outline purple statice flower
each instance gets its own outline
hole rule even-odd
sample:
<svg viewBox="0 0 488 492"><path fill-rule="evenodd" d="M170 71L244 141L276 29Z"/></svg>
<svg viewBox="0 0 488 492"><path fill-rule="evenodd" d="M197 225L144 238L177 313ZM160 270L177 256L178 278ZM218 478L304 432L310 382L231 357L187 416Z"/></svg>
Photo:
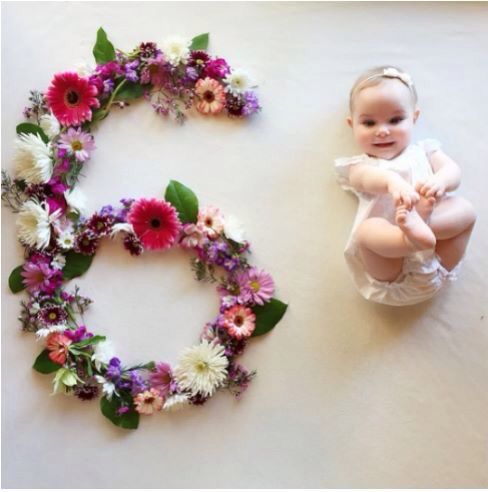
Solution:
<svg viewBox="0 0 488 492"><path fill-rule="evenodd" d="M112 357L114 358L111 358L107 367L106 373L105 376L111 380L113 381L117 381L121 376L122 371L121 364L121 360L116 357Z"/></svg>
<svg viewBox="0 0 488 492"><path fill-rule="evenodd" d="M113 206L109 204L110 205L106 205L101 208L99 213L101 216L110 215L108 216L113 216L114 214L114 210L115 210Z"/></svg>
<svg viewBox="0 0 488 492"><path fill-rule="evenodd" d="M42 293L51 294L62 284L62 271L50 267L50 258L44 255L38 254L34 254L24 265L21 274L23 278L23 282L29 292L32 294Z"/></svg>
<svg viewBox="0 0 488 492"><path fill-rule="evenodd" d="M241 365L233 362L232 361L228 368L228 379L229 389L233 392L235 397L239 399L242 394L248 387L250 383L255 375L255 372L251 372L249 371Z"/></svg>
<svg viewBox="0 0 488 492"><path fill-rule="evenodd" d="M187 67L185 73L184 83L188 83L192 81L194 81L198 79L199 75L196 69L192 67Z"/></svg>
<svg viewBox="0 0 488 492"><path fill-rule="evenodd" d="M158 363L153 371L150 375L149 379L152 387L160 393L161 397L165 398L169 394L172 380L172 373L170 365L166 363Z"/></svg>
<svg viewBox="0 0 488 492"><path fill-rule="evenodd" d="M124 67L125 74L125 78L131 82L136 82L140 79L136 71L136 69L139 65L139 60L134 60L134 61L127 63Z"/></svg>
<svg viewBox="0 0 488 492"><path fill-rule="evenodd" d="M148 385L146 381L140 375L137 370L130 371L131 394L134 396L138 394L143 392L148 389Z"/></svg>
<svg viewBox="0 0 488 492"><path fill-rule="evenodd" d="M67 318L67 314L65 310L59 306L51 304L45 306L40 309L38 313L38 317L39 321L46 325L55 325L62 324Z"/></svg>
<svg viewBox="0 0 488 492"><path fill-rule="evenodd" d="M69 155L73 155L78 162L85 162L90 156L90 152L95 149L94 141L92 135L81 130L81 128L77 129L70 127L67 132L62 134L59 140L58 147L66 150Z"/></svg>
<svg viewBox="0 0 488 492"><path fill-rule="evenodd" d="M90 338L93 337L93 333L87 331L86 326L82 325L75 330L66 330L64 331L64 335L66 336L75 343L76 343L84 339Z"/></svg>
<svg viewBox="0 0 488 492"><path fill-rule="evenodd" d="M223 79L226 75L230 73L230 68L225 59L221 58L217 58L207 61L207 62L202 73L202 78L209 77L215 79Z"/></svg>
<svg viewBox="0 0 488 492"><path fill-rule="evenodd" d="M103 81L103 88L102 93L105 97L106 96L110 95L113 91L115 86L115 82L111 79L106 79L104 80Z"/></svg>
<svg viewBox="0 0 488 492"><path fill-rule="evenodd" d="M260 107L258 99L255 93L251 91L247 91L244 95L244 105L242 111L243 116L250 116L256 112L260 111L261 107Z"/></svg>
<svg viewBox="0 0 488 492"><path fill-rule="evenodd" d="M102 215L95 212L86 223L87 228L99 237L105 236L110 233L112 226L114 222L113 216L109 215Z"/></svg>
<svg viewBox="0 0 488 492"><path fill-rule="evenodd" d="M75 300L75 296L65 291L61 291L60 294L61 299L66 302L71 303Z"/></svg>

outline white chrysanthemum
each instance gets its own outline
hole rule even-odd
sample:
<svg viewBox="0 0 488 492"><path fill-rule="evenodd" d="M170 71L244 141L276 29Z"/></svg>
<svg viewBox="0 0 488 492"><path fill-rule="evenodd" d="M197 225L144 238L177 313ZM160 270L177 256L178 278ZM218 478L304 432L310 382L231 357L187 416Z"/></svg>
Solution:
<svg viewBox="0 0 488 492"><path fill-rule="evenodd" d="M95 347L94 352L91 358L94 362L96 367L99 372L101 368L101 364L108 364L110 360L115 356L115 352L111 342L109 341L103 341L98 343Z"/></svg>
<svg viewBox="0 0 488 492"><path fill-rule="evenodd" d="M42 129L51 140L55 137L60 133L60 124L56 117L51 113L44 115L40 118L39 124Z"/></svg>
<svg viewBox="0 0 488 492"><path fill-rule="evenodd" d="M178 364L174 371L175 378L181 389L190 391L192 395L200 394L204 396L211 396L216 389L223 383L227 375L228 360L224 355L224 346L203 340L201 344L184 350L179 359Z"/></svg>
<svg viewBox="0 0 488 492"><path fill-rule="evenodd" d="M81 214L86 214L87 208L87 199L85 194L77 187L69 192L68 190L64 192L64 195L68 205L72 209L77 211Z"/></svg>
<svg viewBox="0 0 488 492"><path fill-rule="evenodd" d="M102 385L102 393L106 396L108 400L112 400L111 399L114 393L117 394L114 383L111 382L106 379L103 376L98 375L94 376L98 383Z"/></svg>
<svg viewBox="0 0 488 492"><path fill-rule="evenodd" d="M59 332L63 332L67 329L68 329L67 325L61 324L57 325L53 325L45 328L38 329L35 333L37 341L41 340L45 340L47 336L51 334L52 333Z"/></svg>
<svg viewBox="0 0 488 492"><path fill-rule="evenodd" d="M163 406L163 411L174 412L180 410L185 407L189 405L189 398L185 395L180 394L176 394L167 398Z"/></svg>
<svg viewBox="0 0 488 492"><path fill-rule="evenodd" d="M79 60L79 61L75 63L74 68L77 73L80 77L87 77L91 75L94 70L94 68L85 60Z"/></svg>
<svg viewBox="0 0 488 492"><path fill-rule="evenodd" d="M245 238L245 233L241 223L236 217L232 215L224 218L224 233L226 237L238 243L244 242Z"/></svg>
<svg viewBox="0 0 488 492"><path fill-rule="evenodd" d="M72 231L72 230L67 229L60 232L57 239L57 243L62 249L67 250L72 249L74 245L75 237Z"/></svg>
<svg viewBox="0 0 488 492"><path fill-rule="evenodd" d="M134 234L135 233L132 225L128 223L120 223L113 225L111 231L111 236L114 237L117 233L122 232L130 233Z"/></svg>
<svg viewBox="0 0 488 492"><path fill-rule="evenodd" d="M242 94L252 88L252 84L251 79L247 72L241 69L236 69L226 76L223 81L226 85L226 91L234 95Z"/></svg>
<svg viewBox="0 0 488 492"><path fill-rule="evenodd" d="M48 207L46 203L40 204L34 201L30 200L24 203L18 215L16 222L18 230L18 236L23 244L40 249L47 247L50 241L51 235L51 224L59 214L60 210L53 214L49 215Z"/></svg>
<svg viewBox="0 0 488 492"><path fill-rule="evenodd" d="M161 48L167 60L171 65L176 66L182 62L186 62L188 58L190 53L190 49L191 41L185 38L177 36L173 36L165 39L162 43Z"/></svg>
<svg viewBox="0 0 488 492"><path fill-rule="evenodd" d="M53 166L51 151L51 145L46 143L36 134L31 133L27 134L22 133L16 137L15 143L16 151L14 157L14 162L16 166L16 176L30 184L39 184L48 182L52 176Z"/></svg>

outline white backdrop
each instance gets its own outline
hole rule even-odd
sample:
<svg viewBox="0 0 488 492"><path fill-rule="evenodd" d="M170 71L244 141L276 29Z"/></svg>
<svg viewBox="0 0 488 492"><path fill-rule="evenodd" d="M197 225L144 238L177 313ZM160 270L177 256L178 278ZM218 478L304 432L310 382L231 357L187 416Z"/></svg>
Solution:
<svg viewBox="0 0 488 492"><path fill-rule="evenodd" d="M143 418L137 432L118 430L100 414L97 403L50 395L52 378L35 373L30 367L40 348L31 335L21 333L18 320L20 296L7 291L8 274L23 258L15 237L14 215L2 209L2 470L4 487L173 487L249 488L302 487L488 487L488 342L486 312L488 287L487 162L488 5L484 3L34 3L2 3L2 168L12 169L13 139L30 89L46 90L54 73L72 68L80 59L90 60L97 27L103 26L115 46L127 51L142 41L160 41L169 34L191 36L211 32L210 51L250 71L258 82L263 112L247 122L191 116L183 127L157 117L143 101L110 116L95 134L97 147L80 185L90 199L90 211L127 196L161 196L170 178L180 181L195 190L202 203L215 204L240 218L254 247L253 262L274 274L278 297L291 305L286 316L273 333L252 342L241 362L259 374L239 403L226 393L178 414ZM341 255L357 208L354 197L343 192L335 182L332 160L359 152L344 121L350 84L362 70L385 62L401 66L413 76L419 92L422 113L416 138L437 138L464 170L460 192L474 203L480 216L460 279L431 301L411 308L393 308L367 303L355 290ZM116 242L104 243L90 271L76 283L95 301L86 319L89 327L110 337L124 363L153 359L174 362L179 350L195 342L202 326L217 310L217 297L212 287L194 282L185 256L175 253L132 259Z"/></svg>

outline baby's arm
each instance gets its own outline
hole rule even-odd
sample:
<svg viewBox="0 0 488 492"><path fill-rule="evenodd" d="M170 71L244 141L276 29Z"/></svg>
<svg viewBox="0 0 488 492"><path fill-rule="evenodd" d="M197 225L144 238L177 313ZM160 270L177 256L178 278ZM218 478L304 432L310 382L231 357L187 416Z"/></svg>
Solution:
<svg viewBox="0 0 488 492"><path fill-rule="evenodd" d="M420 194L428 198L429 197L441 198L445 192L454 190L459 186L461 178L461 172L459 167L453 160L440 150L438 150L429 156L429 161L434 172L434 175L430 177L427 181L417 188Z"/></svg>
<svg viewBox="0 0 488 492"><path fill-rule="evenodd" d="M366 164L358 164L350 167L349 172L349 182L358 191L374 194L391 193L396 205L404 204L408 209L418 202L419 196L413 187L397 173Z"/></svg>

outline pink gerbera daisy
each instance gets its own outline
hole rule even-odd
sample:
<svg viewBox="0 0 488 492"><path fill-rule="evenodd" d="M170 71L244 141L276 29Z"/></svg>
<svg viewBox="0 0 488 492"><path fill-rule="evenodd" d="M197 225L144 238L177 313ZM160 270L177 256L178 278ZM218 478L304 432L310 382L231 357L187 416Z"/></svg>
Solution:
<svg viewBox="0 0 488 492"><path fill-rule="evenodd" d="M149 391L145 391L139 394L134 398L135 408L138 413L142 414L151 415L155 411L161 410L163 404L163 400L157 391L152 387Z"/></svg>
<svg viewBox="0 0 488 492"><path fill-rule="evenodd" d="M246 271L238 280L240 285L246 290L250 297L252 302L261 305L270 300L274 292L274 282L270 274L262 270L260 271L254 267Z"/></svg>
<svg viewBox="0 0 488 492"><path fill-rule="evenodd" d="M78 125L86 121L90 121L92 117L92 113L91 108L97 108L101 105L96 97L98 91L95 85L89 82L89 80L81 77L76 72L66 72L55 75L48 90L46 95L49 106L55 116L65 126Z"/></svg>
<svg viewBox="0 0 488 492"><path fill-rule="evenodd" d="M150 381L153 388L158 391L158 392L163 399L169 394L171 386L172 377L172 373L170 365L166 363L158 363L153 371L150 375Z"/></svg>
<svg viewBox="0 0 488 492"><path fill-rule="evenodd" d="M224 87L220 83L213 79L206 77L204 80L200 79L195 86L195 91L199 101L196 105L197 110L205 114L217 114L224 109L226 100L225 91Z"/></svg>
<svg viewBox="0 0 488 492"><path fill-rule="evenodd" d="M214 206L209 205L203 207L199 209L197 223L197 227L212 239L215 239L219 234L223 232L224 228L224 224L222 216L219 209Z"/></svg>
<svg viewBox="0 0 488 492"><path fill-rule="evenodd" d="M60 136L58 148L66 150L69 155L74 155L78 161L83 162L89 159L91 151L95 149L93 138L90 134L85 132L80 129L69 128L68 131Z"/></svg>
<svg viewBox="0 0 488 492"><path fill-rule="evenodd" d="M51 360L61 365L65 363L67 358L68 350L69 345L72 343L71 339L64 335L58 332L50 334L47 339L46 343L46 347L49 353L48 355Z"/></svg>
<svg viewBox="0 0 488 492"><path fill-rule="evenodd" d="M238 339L251 336L255 328L255 315L250 308L240 305L235 305L224 312L222 326L226 328L230 335Z"/></svg>
<svg viewBox="0 0 488 492"><path fill-rule="evenodd" d="M181 228L181 224L174 207L169 203L163 200L141 198L133 203L126 220L132 225L136 234L139 238L145 249L165 249L171 247L175 241Z"/></svg>

